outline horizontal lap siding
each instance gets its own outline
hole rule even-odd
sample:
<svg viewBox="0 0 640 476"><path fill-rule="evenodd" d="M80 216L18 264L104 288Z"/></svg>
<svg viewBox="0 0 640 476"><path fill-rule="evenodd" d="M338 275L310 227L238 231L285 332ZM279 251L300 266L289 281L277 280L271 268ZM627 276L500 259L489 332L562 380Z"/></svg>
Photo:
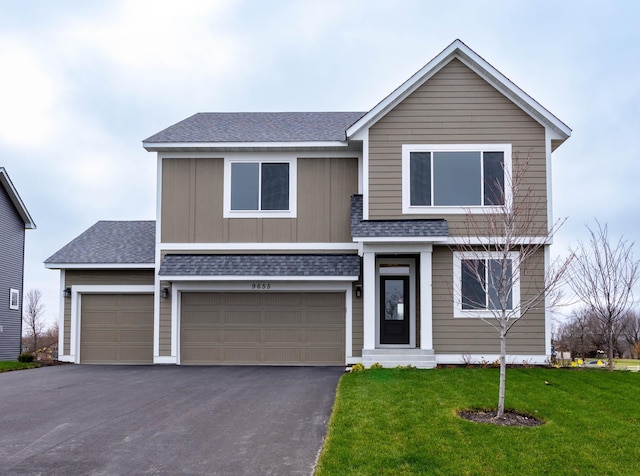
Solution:
<svg viewBox="0 0 640 476"><path fill-rule="evenodd" d="M434 247L433 258L433 337L434 349L437 354L500 354L499 333L487 323L475 318L453 318L453 252L446 247ZM513 326L507 337L507 354L545 354L545 316L544 309L537 309L529 312ZM528 263L523 263L521 271L521 294L523 300L533 296L531 290L542 285L544 273L544 254L541 250L537 255L530 259Z"/></svg>
<svg viewBox="0 0 640 476"><path fill-rule="evenodd" d="M65 287L77 285L154 285L154 270L65 270ZM71 305L71 299L64 297L64 344L63 342L64 355L70 355Z"/></svg>
<svg viewBox="0 0 640 476"><path fill-rule="evenodd" d="M24 222L20 217L3 186L0 184L0 326L2 326L2 334L0 334L0 360L16 360L20 352L23 297L23 280L24 258L25 228ZM9 309L10 289L17 289L20 293L19 299L20 310Z"/></svg>
<svg viewBox="0 0 640 476"><path fill-rule="evenodd" d="M535 202L535 217L536 227L546 228L546 171L545 136L543 127L458 60L453 60L374 125L369 132L369 219L402 219L402 144L422 144L511 143L515 168L528 160L525 188L530 188L535 197L534 201L528 200L528 204ZM411 218L444 218L448 221L450 234L454 236L466 234L465 215L411 215Z"/></svg>
<svg viewBox="0 0 640 476"><path fill-rule="evenodd" d="M358 158L306 158L297 160L297 218L240 218L223 219L224 158L194 158L190 159L162 159L162 221L161 225L162 243L217 243L296 242L350 242L350 196L358 192Z"/></svg>

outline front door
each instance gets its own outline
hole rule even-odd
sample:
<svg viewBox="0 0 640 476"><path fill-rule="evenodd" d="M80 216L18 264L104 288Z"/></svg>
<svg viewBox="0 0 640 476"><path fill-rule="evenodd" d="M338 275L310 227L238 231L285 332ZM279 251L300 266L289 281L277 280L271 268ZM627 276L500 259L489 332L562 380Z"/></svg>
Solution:
<svg viewBox="0 0 640 476"><path fill-rule="evenodd" d="M385 275L380 277L380 344L410 344L410 333L409 324L410 320L409 297L409 276L393 276Z"/></svg>

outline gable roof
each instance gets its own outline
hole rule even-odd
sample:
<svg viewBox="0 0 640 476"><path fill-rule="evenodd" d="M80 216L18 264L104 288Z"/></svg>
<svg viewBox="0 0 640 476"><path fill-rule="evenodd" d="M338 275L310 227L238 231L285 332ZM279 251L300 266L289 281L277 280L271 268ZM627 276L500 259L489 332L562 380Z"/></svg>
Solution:
<svg viewBox="0 0 640 476"><path fill-rule="evenodd" d="M25 229L36 229L35 223L31 217L23 202L9 177L8 173L4 167L0 167L0 186L3 186L10 199L25 225Z"/></svg>
<svg viewBox="0 0 640 476"><path fill-rule="evenodd" d="M149 265L144 267L153 267L155 260L155 221L99 221L55 253L45 261L45 267L54 269L72 267L68 265L82 265L82 267L113 264L124 265Z"/></svg>
<svg viewBox="0 0 640 476"><path fill-rule="evenodd" d="M559 119L541 105L461 41L457 39L389 95L347 129L347 138L353 138L361 131L370 127L440 70L454 59L458 59L522 109L543 126L552 130L554 134L551 138L557 141L556 146L563 142L571 135L571 129Z"/></svg>
<svg viewBox="0 0 640 476"><path fill-rule="evenodd" d="M181 144L202 143L221 144L248 143L332 142L337 141L346 142L345 130L366 113L362 112L241 112L239 113L198 113L144 140L143 145L148 150L155 150L162 145L168 146Z"/></svg>
<svg viewBox="0 0 640 476"><path fill-rule="evenodd" d="M204 255L190 254L186 255L176 254L169 254L164 257L159 272L159 276L236 276L240 277L253 276L288 277L325 277L357 279L360 273L360 257L355 254L296 254L222 255L212 254Z"/></svg>

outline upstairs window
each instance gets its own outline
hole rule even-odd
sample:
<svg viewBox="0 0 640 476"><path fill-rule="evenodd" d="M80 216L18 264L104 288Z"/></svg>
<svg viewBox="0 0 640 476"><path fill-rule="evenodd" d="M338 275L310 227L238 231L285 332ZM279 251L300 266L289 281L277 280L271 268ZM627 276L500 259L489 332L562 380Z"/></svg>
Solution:
<svg viewBox="0 0 640 476"><path fill-rule="evenodd" d="M510 200L509 190L505 189L505 176L511 171L511 146L507 144L494 144L490 145L403 145L403 213L463 213L467 211L486 211L496 207L504 206L506 200Z"/></svg>
<svg viewBox="0 0 640 476"><path fill-rule="evenodd" d="M290 217L295 216L295 209L292 205L294 201L295 161L228 160L225 166L225 217L251 218L260 217Z"/></svg>

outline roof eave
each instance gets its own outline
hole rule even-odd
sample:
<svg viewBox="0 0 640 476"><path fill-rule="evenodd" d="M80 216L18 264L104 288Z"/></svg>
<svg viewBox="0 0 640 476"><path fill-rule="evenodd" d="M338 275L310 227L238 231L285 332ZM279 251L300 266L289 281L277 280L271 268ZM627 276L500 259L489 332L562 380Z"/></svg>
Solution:
<svg viewBox="0 0 640 476"><path fill-rule="evenodd" d="M50 269L119 269L155 269L155 263L63 263L45 262L44 264L45 268Z"/></svg>
<svg viewBox="0 0 640 476"><path fill-rule="evenodd" d="M2 184L7 192L9 197L21 218L25 225L25 229L36 229L36 225L30 215L7 173L3 167L0 167L0 184Z"/></svg>
<svg viewBox="0 0 640 476"><path fill-rule="evenodd" d="M215 151L224 150L228 151L239 150L312 150L316 149L331 150L348 150L352 149L350 143L346 140L334 141L311 141L289 142L143 142L143 147L150 152L161 152L176 151L180 152L197 151Z"/></svg>

